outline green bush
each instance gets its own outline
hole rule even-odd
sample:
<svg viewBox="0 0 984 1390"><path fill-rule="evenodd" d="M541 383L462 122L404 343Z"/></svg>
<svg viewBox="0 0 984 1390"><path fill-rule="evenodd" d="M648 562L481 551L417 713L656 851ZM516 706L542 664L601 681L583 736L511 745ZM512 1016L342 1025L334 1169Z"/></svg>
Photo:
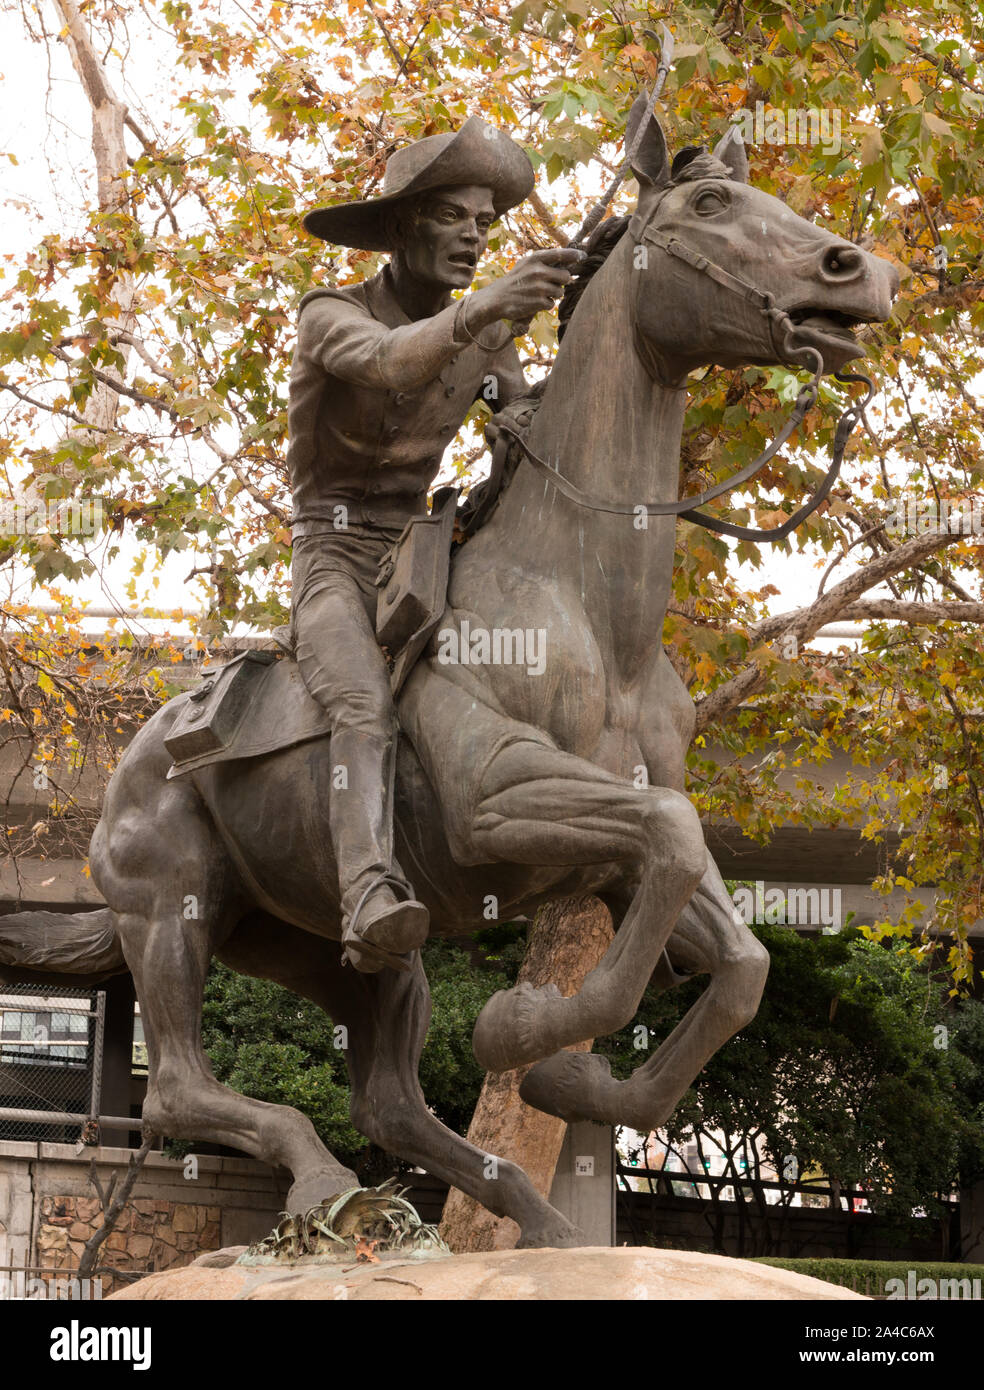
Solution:
<svg viewBox="0 0 984 1390"><path fill-rule="evenodd" d="M758 1015L710 1059L676 1109L667 1130L676 1143L697 1131L714 1151L713 1135L747 1136L750 1154L757 1139L776 1172L782 1172L791 1156L800 1174L822 1175L867 1192L880 1218L905 1234L916 1208L941 1218L947 1211L940 1198L974 1178L982 1166L981 1119L984 1109L984 1010L975 1000L949 1006L946 985L902 948L876 945L851 928L812 941L788 926L763 924L752 929L771 954L771 968ZM644 1057L634 1036L640 1023L648 1029L649 1049L657 1047L701 993L705 981L701 977L664 994L648 989L632 1025L594 1045L611 1059L614 1075L627 1078Z"/></svg>

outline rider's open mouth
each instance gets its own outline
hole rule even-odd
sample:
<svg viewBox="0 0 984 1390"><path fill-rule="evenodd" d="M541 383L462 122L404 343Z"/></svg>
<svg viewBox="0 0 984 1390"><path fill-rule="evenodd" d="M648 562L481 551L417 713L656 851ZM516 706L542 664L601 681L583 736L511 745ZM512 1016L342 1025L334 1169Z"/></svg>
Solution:
<svg viewBox="0 0 984 1390"><path fill-rule="evenodd" d="M854 343L853 329L866 322L865 319L838 311L807 306L789 311L789 316L795 327L808 329L821 334L845 338Z"/></svg>
<svg viewBox="0 0 984 1390"><path fill-rule="evenodd" d="M477 256L473 253L467 252L450 254L448 257L449 262L454 265L473 270L477 267Z"/></svg>

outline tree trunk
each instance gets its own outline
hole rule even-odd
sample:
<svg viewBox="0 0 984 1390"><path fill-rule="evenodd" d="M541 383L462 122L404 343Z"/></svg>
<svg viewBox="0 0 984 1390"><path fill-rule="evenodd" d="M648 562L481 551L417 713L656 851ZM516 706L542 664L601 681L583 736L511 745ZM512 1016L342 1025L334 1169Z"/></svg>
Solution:
<svg viewBox="0 0 984 1390"><path fill-rule="evenodd" d="M127 107L114 92L90 37L87 23L74 0L53 0L64 25L61 33L90 106L92 122L92 147L96 165L99 210L103 213L116 213L125 209L127 198L127 159L124 136ZM107 382L98 381L88 399L83 412L84 421L96 432L96 442L115 427L120 396ZM115 317L114 331L131 335L136 331L137 322L134 311L135 283L133 276L125 271L118 271L111 292L111 302L103 311L103 317ZM132 354L129 344L117 342L115 346L126 364ZM123 378L114 367L106 366L105 375L122 383Z"/></svg>
<svg viewBox="0 0 984 1390"><path fill-rule="evenodd" d="M519 1088L529 1066L506 1072L487 1074L466 1138L482 1151L515 1162L524 1169L539 1192L548 1198L567 1127L564 1121L528 1107L519 1097ZM610 916L603 904L594 897L570 897L547 904L539 911L529 933L527 949L517 980L539 985L554 982L567 997L574 994L614 940ZM465 1252L515 1248L520 1230L514 1221L497 1217L457 1189L451 1189L445 1206L440 1233L454 1252ZM567 1050L590 1051L594 1040L588 1040Z"/></svg>

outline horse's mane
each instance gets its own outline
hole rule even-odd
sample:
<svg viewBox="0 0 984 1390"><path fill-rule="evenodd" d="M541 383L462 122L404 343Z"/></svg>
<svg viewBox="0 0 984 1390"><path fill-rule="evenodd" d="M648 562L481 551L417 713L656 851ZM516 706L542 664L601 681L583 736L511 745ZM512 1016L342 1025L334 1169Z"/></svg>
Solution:
<svg viewBox="0 0 984 1390"><path fill-rule="evenodd" d="M592 234L585 247L587 258L566 287L558 308L558 339L562 340L571 318L590 280L605 262L627 229L631 217L625 216L608 218L600 224Z"/></svg>
<svg viewBox="0 0 984 1390"><path fill-rule="evenodd" d="M606 261L627 230L631 219L630 215L609 217L600 223L584 246L586 258L567 285L558 307L558 340L562 339L584 292L593 277ZM663 187L667 189L683 183L705 178L731 178L730 169L703 147L687 146L673 160L669 178ZM522 456L519 447L511 443L502 458L497 477L491 477L475 490L476 505L490 508L479 525L486 524L512 480ZM529 430L550 379L549 375L533 384L523 396L513 400L503 413L512 416L512 423L525 432ZM482 492L487 486L492 489L488 504L483 502Z"/></svg>
<svg viewBox="0 0 984 1390"><path fill-rule="evenodd" d="M605 262L626 231L630 220L630 215L608 218L598 226L584 247L588 257L566 288L558 308L558 340L562 340L574 312L590 280ZM687 146L674 158L667 188L709 177L723 179L731 177L730 170L703 146Z"/></svg>

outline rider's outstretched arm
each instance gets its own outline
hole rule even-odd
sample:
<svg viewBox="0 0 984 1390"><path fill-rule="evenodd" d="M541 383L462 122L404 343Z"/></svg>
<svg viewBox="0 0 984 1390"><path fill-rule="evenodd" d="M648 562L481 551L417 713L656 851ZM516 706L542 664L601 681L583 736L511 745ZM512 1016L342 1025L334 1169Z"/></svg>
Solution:
<svg viewBox="0 0 984 1390"><path fill-rule="evenodd" d="M372 317L368 310L343 298L324 295L305 305L299 321L298 353L321 365L328 374L357 385L384 390L413 391L431 382L450 358L465 348L470 340L461 328L460 316L468 297L445 308L432 317L392 329Z"/></svg>

